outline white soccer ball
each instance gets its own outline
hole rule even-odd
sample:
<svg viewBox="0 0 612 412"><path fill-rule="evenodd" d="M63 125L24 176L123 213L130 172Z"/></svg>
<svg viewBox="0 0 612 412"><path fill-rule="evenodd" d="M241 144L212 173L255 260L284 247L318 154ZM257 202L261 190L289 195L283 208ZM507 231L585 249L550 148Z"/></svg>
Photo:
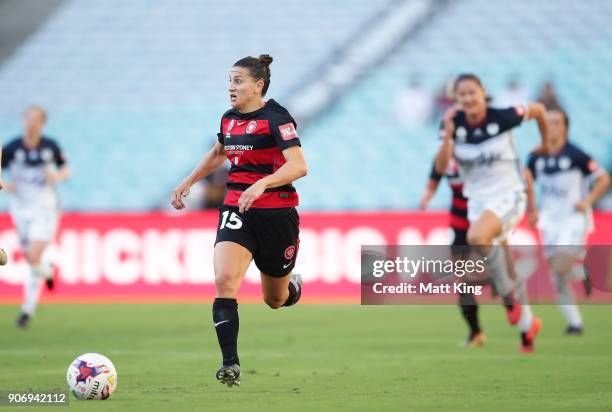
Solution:
<svg viewBox="0 0 612 412"><path fill-rule="evenodd" d="M87 353L77 357L70 365L67 372L67 382L70 390L78 399L85 400L104 400L109 398L115 390L117 385L117 372L112 362L105 356L95 353Z"/></svg>

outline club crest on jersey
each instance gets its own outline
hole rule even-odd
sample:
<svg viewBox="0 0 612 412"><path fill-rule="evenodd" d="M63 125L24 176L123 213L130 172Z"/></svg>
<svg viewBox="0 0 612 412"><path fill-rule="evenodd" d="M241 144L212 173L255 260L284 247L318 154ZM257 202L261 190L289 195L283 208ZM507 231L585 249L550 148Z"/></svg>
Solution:
<svg viewBox="0 0 612 412"><path fill-rule="evenodd" d="M247 134L251 134L252 133L256 130L257 126L257 121L253 120L247 124L246 131Z"/></svg>
<svg viewBox="0 0 612 412"><path fill-rule="evenodd" d="M51 150L47 148L46 148L41 151L41 156L42 160L46 162L50 162L52 160L53 156L53 154Z"/></svg>
<svg viewBox="0 0 612 412"><path fill-rule="evenodd" d="M16 161L21 162L25 161L26 156L24 151L22 149L18 149L17 151L16 149L14 156Z"/></svg>
<svg viewBox="0 0 612 412"><path fill-rule="evenodd" d="M460 126L456 129L455 134L457 138L460 142L465 142L467 137L467 130L462 126Z"/></svg>
<svg viewBox="0 0 612 412"><path fill-rule="evenodd" d="M286 141L299 137L297 132L293 123L289 122L278 127L281 134L282 139Z"/></svg>
<svg viewBox="0 0 612 412"><path fill-rule="evenodd" d="M284 254L285 259L289 260L293 259L293 258L295 254L295 246L290 246L285 249Z"/></svg>
<svg viewBox="0 0 612 412"><path fill-rule="evenodd" d="M561 170L565 170L569 169L571 165L571 161L568 157L564 156L560 158L558 162L559 167Z"/></svg>
<svg viewBox="0 0 612 412"><path fill-rule="evenodd" d="M500 129L499 125L496 123L490 123L492 124L488 124L486 128L487 132L490 136L494 136L498 134Z"/></svg>

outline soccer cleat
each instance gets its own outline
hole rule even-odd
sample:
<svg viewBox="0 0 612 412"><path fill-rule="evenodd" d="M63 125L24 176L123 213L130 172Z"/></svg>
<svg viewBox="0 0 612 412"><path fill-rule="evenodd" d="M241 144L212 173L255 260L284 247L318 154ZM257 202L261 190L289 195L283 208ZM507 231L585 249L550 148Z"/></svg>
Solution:
<svg viewBox="0 0 612 412"><path fill-rule="evenodd" d="M232 364L234 365L223 366L217 370L216 375L217 380L221 383L231 387L235 385L240 386L240 367L236 364Z"/></svg>
<svg viewBox="0 0 612 412"><path fill-rule="evenodd" d="M486 336L483 332L479 332L470 336L466 342L465 341L464 347L469 348L474 348L483 346L486 342Z"/></svg>
<svg viewBox="0 0 612 412"><path fill-rule="evenodd" d="M290 281L294 286L297 293L296 297L293 303L294 304L295 304L300 300L302 289L302 285L303 281L301 275L296 273L292 273Z"/></svg>
<svg viewBox="0 0 612 412"><path fill-rule="evenodd" d="M506 304L505 307L508 319L510 325L516 325L520 318L522 310L522 306L520 302L514 298L510 296L510 304Z"/></svg>
<svg viewBox="0 0 612 412"><path fill-rule="evenodd" d="M290 293L289 297L283 306L285 307L295 305L300 300L302 289L302 279L301 275L296 273L292 273L290 277L289 288ZM292 294L292 290L294 291Z"/></svg>
<svg viewBox="0 0 612 412"><path fill-rule="evenodd" d="M542 323L541 319L537 317L533 317L532 325L528 331L521 334L522 340L522 344L519 352L526 353L531 353L535 351L535 347L534 345L536 337L540 331L542 327Z"/></svg>
<svg viewBox="0 0 612 412"><path fill-rule="evenodd" d="M16 326L20 328L25 329L27 328L29 323L30 317L29 315L25 313L21 313L19 317L17 318L16 322Z"/></svg>
<svg viewBox="0 0 612 412"><path fill-rule="evenodd" d="M581 326L575 326L569 325L565 331L565 335L572 336L578 336L583 334L583 327Z"/></svg>

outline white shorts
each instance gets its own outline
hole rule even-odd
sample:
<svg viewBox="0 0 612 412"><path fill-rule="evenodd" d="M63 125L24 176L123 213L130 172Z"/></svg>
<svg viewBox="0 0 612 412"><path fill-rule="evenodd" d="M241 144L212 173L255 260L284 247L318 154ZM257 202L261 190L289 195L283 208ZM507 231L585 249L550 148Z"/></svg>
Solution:
<svg viewBox="0 0 612 412"><path fill-rule="evenodd" d="M521 220L524 215L526 208L526 194L522 191L512 191L495 196L476 198L468 198L468 219L471 224L477 221L487 209L495 214L502 221L502 231L497 238L498 240L506 238L509 233Z"/></svg>
<svg viewBox="0 0 612 412"><path fill-rule="evenodd" d="M28 244L33 241L53 241L55 237L59 221L59 212L52 210L54 211L42 211L35 214L32 214L20 216L16 214L13 214L13 219L23 248L27 247Z"/></svg>
<svg viewBox="0 0 612 412"><path fill-rule="evenodd" d="M547 259L559 254L582 255L587 236L589 232L590 226L588 219L584 214L578 213L574 213L566 216L551 216L541 215L539 226L542 234L542 238L544 246L544 254Z"/></svg>

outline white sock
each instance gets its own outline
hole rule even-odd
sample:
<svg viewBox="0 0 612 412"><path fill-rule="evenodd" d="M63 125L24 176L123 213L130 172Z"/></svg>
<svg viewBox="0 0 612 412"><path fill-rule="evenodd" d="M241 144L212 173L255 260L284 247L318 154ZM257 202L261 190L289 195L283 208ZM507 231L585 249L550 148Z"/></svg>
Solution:
<svg viewBox="0 0 612 412"><path fill-rule="evenodd" d="M527 332L531 328L533 320L533 314L530 305L523 303L521 311L521 316L518 323L519 330L522 332Z"/></svg>
<svg viewBox="0 0 612 412"><path fill-rule="evenodd" d="M37 268L31 268L30 273L26 277L24 284L24 302L22 306L22 312L29 315L33 315L36 309L39 299L42 288L42 282L40 274Z"/></svg>
<svg viewBox="0 0 612 412"><path fill-rule="evenodd" d="M490 273L493 282L497 290L502 297L506 297L511 293L513 285L508 273L504 252L500 245L493 245L487 257L486 265Z"/></svg>
<svg viewBox="0 0 612 412"><path fill-rule="evenodd" d="M557 287L557 301L560 310L566 319L569 325L576 327L582 327L582 318L578 307L575 303L575 299L572 287L568 279L557 275L554 275Z"/></svg>
<svg viewBox="0 0 612 412"><path fill-rule="evenodd" d="M582 318L579 310L577 305L559 305L559 309L566 319L569 325L575 327L582 327Z"/></svg>

